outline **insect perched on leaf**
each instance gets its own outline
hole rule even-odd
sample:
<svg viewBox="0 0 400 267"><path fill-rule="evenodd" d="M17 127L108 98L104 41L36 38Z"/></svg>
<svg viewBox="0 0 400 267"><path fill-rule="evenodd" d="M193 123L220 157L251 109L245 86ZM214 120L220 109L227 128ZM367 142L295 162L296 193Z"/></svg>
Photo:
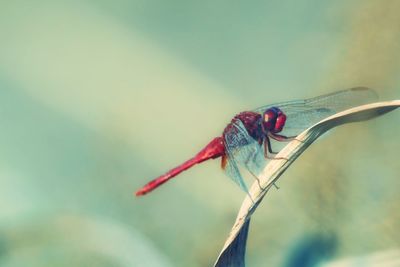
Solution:
<svg viewBox="0 0 400 267"><path fill-rule="evenodd" d="M221 165L229 177L235 182L247 193L248 189L238 166L243 167L255 177L262 171L266 164L268 159L273 159L275 154L271 145L271 139L281 142L286 142L292 140L301 132L317 122L336 113L355 106L372 102L378 97L373 90L363 87L357 87L328 94L304 100L298 100L278 103L261 107L251 111L245 111L237 114L225 128L221 136L214 139L192 158L148 183L136 192L136 196L145 195L167 181L196 164L221 157Z"/></svg>

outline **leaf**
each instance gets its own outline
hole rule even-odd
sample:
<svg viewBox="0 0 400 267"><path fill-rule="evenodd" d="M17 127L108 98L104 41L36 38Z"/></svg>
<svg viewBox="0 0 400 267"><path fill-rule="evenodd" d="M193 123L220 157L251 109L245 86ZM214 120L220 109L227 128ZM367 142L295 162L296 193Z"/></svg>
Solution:
<svg viewBox="0 0 400 267"><path fill-rule="evenodd" d="M296 139L287 144L278 154L276 157L285 159L277 159L272 161L267 165L259 176L259 185L256 181L250 188L248 196L243 201L235 222L227 239L216 261L215 266L244 266L244 259L247 235L251 216L273 184L296 159L319 137L327 131L337 126L348 123L368 120L377 117L400 107L400 99L391 101L379 102L355 107L335 114L315 124L298 135Z"/></svg>

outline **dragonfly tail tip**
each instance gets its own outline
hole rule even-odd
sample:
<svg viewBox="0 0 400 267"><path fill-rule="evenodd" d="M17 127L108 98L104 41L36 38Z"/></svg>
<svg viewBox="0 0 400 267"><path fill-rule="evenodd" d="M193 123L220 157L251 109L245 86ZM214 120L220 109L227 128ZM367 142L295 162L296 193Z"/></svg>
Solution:
<svg viewBox="0 0 400 267"><path fill-rule="evenodd" d="M147 192L142 189L138 190L136 193L135 191L135 196L138 197L145 195Z"/></svg>

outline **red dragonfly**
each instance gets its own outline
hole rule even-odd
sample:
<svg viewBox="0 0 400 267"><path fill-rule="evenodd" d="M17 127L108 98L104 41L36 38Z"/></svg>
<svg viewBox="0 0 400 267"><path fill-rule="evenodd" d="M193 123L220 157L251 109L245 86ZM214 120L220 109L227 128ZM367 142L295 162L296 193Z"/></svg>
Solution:
<svg viewBox="0 0 400 267"><path fill-rule="evenodd" d="M182 172L190 168L194 165L210 159L215 159L221 157L221 166L226 172L229 177L235 182L246 192L248 192L246 184L240 172L239 167L243 167L255 177L261 172L267 163L267 159L271 159L276 153L272 151L271 143L271 139L281 142L292 140L301 132L317 122L327 117L336 113L355 106L372 102L377 99L376 93L371 89L363 87L356 87L304 100L298 100L285 102L264 106L251 111L247 111L237 114L225 128L221 136L215 138L208 144L197 154L192 158L153 180L148 183L136 192L136 196L141 196L150 192L156 188Z"/></svg>

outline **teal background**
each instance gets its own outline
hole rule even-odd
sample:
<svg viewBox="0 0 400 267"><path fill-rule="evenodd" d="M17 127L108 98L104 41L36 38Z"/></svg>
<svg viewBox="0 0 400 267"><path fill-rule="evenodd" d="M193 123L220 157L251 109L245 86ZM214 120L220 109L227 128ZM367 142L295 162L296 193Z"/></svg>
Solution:
<svg viewBox="0 0 400 267"><path fill-rule="evenodd" d="M218 255L233 223L244 195L220 170L218 161L210 161L190 170L146 197L136 199L132 193L148 181L192 156L214 137L220 135L224 127L237 112L275 102L311 97L337 90L361 85L375 88L383 100L400 99L400 1L316 1L92 1L82 1L1 1L0 9L0 266L211 266ZM247 261L249 266L290 266L293 255L326 249L319 257L334 260L396 249L400 247L399 180L399 111L394 112L372 121L344 126L335 130L310 147L277 182L281 189L270 192L253 218L248 241Z"/></svg>

